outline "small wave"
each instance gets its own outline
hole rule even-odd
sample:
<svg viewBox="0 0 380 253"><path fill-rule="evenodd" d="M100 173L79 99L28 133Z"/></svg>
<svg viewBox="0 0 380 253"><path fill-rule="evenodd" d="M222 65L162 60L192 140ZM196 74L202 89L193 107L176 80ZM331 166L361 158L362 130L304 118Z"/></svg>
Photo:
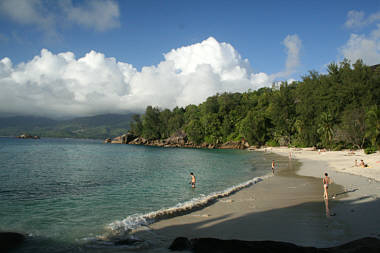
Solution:
<svg viewBox="0 0 380 253"><path fill-rule="evenodd" d="M108 225L108 228L112 231L112 235L119 234L117 235L130 233L132 231L151 224L160 220L186 214L205 207L213 203L218 199L226 197L242 189L257 183L272 175L265 175L267 176L257 177L240 184L230 187L223 191L215 192L208 195L201 195L200 197L178 204L173 207L165 208L159 210L144 214L135 214L128 217L122 220L115 221Z"/></svg>

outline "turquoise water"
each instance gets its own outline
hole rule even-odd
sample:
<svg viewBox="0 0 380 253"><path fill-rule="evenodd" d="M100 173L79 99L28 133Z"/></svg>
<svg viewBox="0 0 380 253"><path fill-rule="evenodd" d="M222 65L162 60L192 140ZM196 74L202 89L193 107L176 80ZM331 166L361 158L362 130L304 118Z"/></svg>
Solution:
<svg viewBox="0 0 380 253"><path fill-rule="evenodd" d="M116 145L104 144L97 140L52 139L26 140L11 138L0 138L0 231L16 231L30 235L29 247L21 248L19 252L54 252L58 245L61 251L71 251L78 245L85 244L89 239L107 233L115 222L162 209L175 206L184 202L223 190L269 172L267 168L270 163L257 153L237 150L219 150L164 148L129 145ZM191 189L189 172L194 172L197 178L197 188Z"/></svg>

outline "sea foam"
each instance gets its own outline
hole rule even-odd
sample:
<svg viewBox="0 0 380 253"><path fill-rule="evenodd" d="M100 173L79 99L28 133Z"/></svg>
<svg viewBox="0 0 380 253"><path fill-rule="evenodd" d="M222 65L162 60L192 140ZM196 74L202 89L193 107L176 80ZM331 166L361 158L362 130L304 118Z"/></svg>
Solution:
<svg viewBox="0 0 380 253"><path fill-rule="evenodd" d="M160 220L186 214L205 207L213 203L217 200L228 196L242 189L257 183L271 176L272 175L264 175L266 176L257 177L237 185L228 188L222 191L214 192L208 195L201 195L201 196L182 203L179 203L173 207L165 208L155 211L144 214L137 214L131 215L122 220L118 220L113 222L108 225L108 229L112 231L112 234L125 234L149 225Z"/></svg>

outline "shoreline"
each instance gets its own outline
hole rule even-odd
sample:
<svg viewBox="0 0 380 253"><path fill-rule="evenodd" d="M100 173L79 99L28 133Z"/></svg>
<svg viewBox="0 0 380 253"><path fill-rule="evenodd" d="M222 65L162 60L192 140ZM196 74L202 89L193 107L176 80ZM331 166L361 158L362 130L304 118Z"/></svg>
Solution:
<svg viewBox="0 0 380 253"><path fill-rule="evenodd" d="M149 226L153 224L162 220L173 218L195 212L195 211L203 209L215 203L221 199L226 198L244 189L261 182L271 176L271 174L256 177L244 182L237 184L220 191L213 192L207 195L203 195L184 202L181 202L174 206L161 209L140 215L138 214L131 215L122 220L112 222L108 226L112 231L121 233L121 231L132 232L135 230L139 231L138 230L145 226Z"/></svg>
<svg viewBox="0 0 380 253"><path fill-rule="evenodd" d="M263 154L269 162L273 158L280 164L280 168L274 177L270 177L259 183L243 189L227 197L219 199L215 203L200 210L154 223L147 228L136 231L134 235L150 242L152 246L147 252L167 252L167 248L176 237L181 236L190 238L211 237L222 239L257 240L269 240L291 242L299 245L308 246L324 247L333 246L366 236L380 238L380 229L375 226L380 223L380 218L376 216L380 211L380 183L374 180L345 173L352 158L345 159L343 168L339 157L344 155L344 151L339 151L332 157L325 155L316 156L316 151L297 150L290 161L287 154L293 149L285 148L272 148L271 151ZM322 196L323 191L321 179L326 167L334 182L329 189L334 198L329 199L327 208ZM372 155L373 161L379 158L379 153ZM380 169L374 168L378 174ZM339 165L334 165L335 160Z"/></svg>
<svg viewBox="0 0 380 253"><path fill-rule="evenodd" d="M306 162L309 160L326 162L329 170L339 172L346 173L358 176L369 178L380 182L380 151L369 155L365 154L363 150L347 151L328 151L320 152L312 150L309 148L296 148L275 147L266 149L262 148L257 151L265 151L288 157L291 155L292 159L300 159ZM316 174L317 169L307 170L301 168L301 173L309 176L320 177L322 174L320 169ZM368 167L363 168L359 166L355 166L355 159L359 165L360 160L364 160Z"/></svg>

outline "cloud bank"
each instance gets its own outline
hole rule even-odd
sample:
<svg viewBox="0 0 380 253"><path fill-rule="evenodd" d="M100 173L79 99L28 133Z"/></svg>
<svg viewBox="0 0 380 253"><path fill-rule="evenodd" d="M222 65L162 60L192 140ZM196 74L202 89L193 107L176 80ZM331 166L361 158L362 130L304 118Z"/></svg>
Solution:
<svg viewBox="0 0 380 253"><path fill-rule="evenodd" d="M0 114L33 115L59 117L93 115L104 113L116 113L128 111L143 111L147 105L158 106L162 108L170 108L202 103L207 97L224 92L242 92L271 85L275 78L265 73L254 73L248 60L243 58L230 44L218 41L211 37L201 42L172 50L164 55L164 60L157 65L144 67L139 71L130 64L118 61L101 53L92 51L80 58L76 58L74 54L70 52L55 54L46 49L42 50L40 55L36 56L30 61L14 66L9 58L3 58L0 62ZM288 56L286 67L289 75L288 69L294 69L299 62L298 57L298 48L301 43L297 37L288 36L285 40Z"/></svg>
<svg viewBox="0 0 380 253"><path fill-rule="evenodd" d="M119 7L117 3L112 0L87 0L74 5L72 0L63 0L56 3L47 3L42 0L0 0L0 12L4 17L8 18L17 23L24 25L33 26L42 31L49 36L55 36L57 32L57 28L68 24L81 26L87 28L93 29L97 31L103 31L120 26L119 15Z"/></svg>
<svg viewBox="0 0 380 253"><path fill-rule="evenodd" d="M359 59L362 59L365 64L369 65L380 64L380 12L374 13L366 17L364 12L360 11L353 11L348 12L347 19L345 25L347 28L351 28L362 29L366 27L370 28L374 26L369 33L355 34L357 33L351 33L349 39L346 44L342 46L339 50L340 54L344 57L354 62Z"/></svg>
<svg viewBox="0 0 380 253"><path fill-rule="evenodd" d="M345 23L345 26L348 28L360 28L371 24L380 21L380 11L372 14L367 17L365 17L365 13L362 11L350 10L347 15L347 19Z"/></svg>
<svg viewBox="0 0 380 253"><path fill-rule="evenodd" d="M103 31L114 28L120 26L119 17L120 14L118 4L110 0L93 0L85 2L82 6L74 6L71 1L63 1L61 4L63 10L65 14L70 21L75 24L94 29L94 30Z"/></svg>

